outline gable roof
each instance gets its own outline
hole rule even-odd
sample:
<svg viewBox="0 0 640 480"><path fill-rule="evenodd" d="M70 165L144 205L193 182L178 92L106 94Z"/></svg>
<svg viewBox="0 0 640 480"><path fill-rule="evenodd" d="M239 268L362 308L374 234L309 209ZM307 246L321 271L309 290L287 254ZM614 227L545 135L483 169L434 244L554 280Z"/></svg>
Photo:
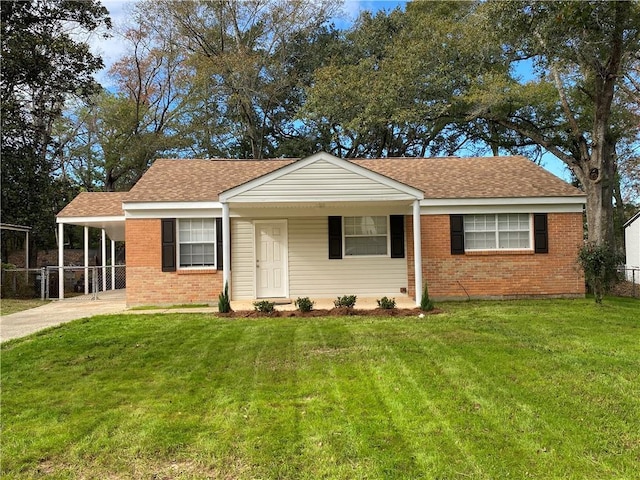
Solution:
<svg viewBox="0 0 640 480"><path fill-rule="evenodd" d="M338 160L351 163L423 192L425 198L437 199L464 198L506 198L584 196L584 193L522 156L503 156L499 157L486 157L398 158ZM298 159L244 160L190 160L158 159L131 190L123 201L130 202L182 202L219 201L221 193L250 182L294 163Z"/></svg>
<svg viewBox="0 0 640 480"><path fill-rule="evenodd" d="M420 190L352 162L341 159L325 152L321 152L297 161L219 194L220 201L268 203L272 198L284 202L365 201L423 199L424 195Z"/></svg>

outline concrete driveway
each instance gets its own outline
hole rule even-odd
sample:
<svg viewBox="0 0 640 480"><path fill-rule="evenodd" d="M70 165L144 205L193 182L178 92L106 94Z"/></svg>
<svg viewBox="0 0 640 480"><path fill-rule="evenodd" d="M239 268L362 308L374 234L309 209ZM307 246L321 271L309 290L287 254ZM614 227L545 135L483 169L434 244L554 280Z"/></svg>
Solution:
<svg viewBox="0 0 640 480"><path fill-rule="evenodd" d="M100 292L97 299L93 299L93 295L85 295L57 301L35 308L0 317L0 341L4 341L25 336L40 330L74 320L101 314L114 314L126 311L125 290L113 290L115 291Z"/></svg>

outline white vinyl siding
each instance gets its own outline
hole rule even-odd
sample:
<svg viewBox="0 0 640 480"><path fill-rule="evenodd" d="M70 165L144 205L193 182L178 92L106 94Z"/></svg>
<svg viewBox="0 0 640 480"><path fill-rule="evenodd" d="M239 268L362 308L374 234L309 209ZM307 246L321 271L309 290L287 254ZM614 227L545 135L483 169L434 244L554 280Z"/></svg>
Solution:
<svg viewBox="0 0 640 480"><path fill-rule="evenodd" d="M178 249L179 269L192 268L215 267L216 262L215 221L213 218L192 218L190 219L178 219Z"/></svg>
<svg viewBox="0 0 640 480"><path fill-rule="evenodd" d="M254 299L254 292L255 259L254 252L254 238L253 223L251 219L239 219L233 218L230 220L231 238L231 295L234 300Z"/></svg>
<svg viewBox="0 0 640 480"><path fill-rule="evenodd" d="M290 296L295 299L300 296L308 296L312 298L331 298L339 295L382 296L399 296L401 288L407 287L407 258L391 258L387 256L373 256L351 257L340 260L328 260L328 223L326 217L313 217L311 218L295 218L289 220L289 258Z"/></svg>
<svg viewBox="0 0 640 480"><path fill-rule="evenodd" d="M531 216L527 214L490 214L488 215L464 215L464 228L465 250L532 249L531 231Z"/></svg>
<svg viewBox="0 0 640 480"><path fill-rule="evenodd" d="M328 260L328 227L327 216L322 217L288 217L288 242L289 296L293 298L308 296L312 298L333 298L339 295L382 296L401 296L400 289L408 287L406 258L391 258L387 256L375 256L351 257L340 260ZM254 298L255 258L253 250L253 226L252 219L233 219L232 224L232 299L237 300Z"/></svg>
<svg viewBox="0 0 640 480"><path fill-rule="evenodd" d="M269 203L275 200L289 202L328 201L348 202L353 201L377 201L406 200L415 198L405 192L384 184L358 173L351 171L327 161L319 160L305 167L289 173L233 197L234 202L246 202Z"/></svg>

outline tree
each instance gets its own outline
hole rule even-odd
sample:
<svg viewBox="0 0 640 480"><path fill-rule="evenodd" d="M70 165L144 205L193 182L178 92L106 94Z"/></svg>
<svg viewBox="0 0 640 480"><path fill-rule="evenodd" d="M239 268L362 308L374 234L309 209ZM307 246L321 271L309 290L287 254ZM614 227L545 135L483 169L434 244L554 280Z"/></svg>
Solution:
<svg viewBox="0 0 640 480"><path fill-rule="evenodd" d="M53 241L54 215L69 199L61 195L60 185L67 192L69 185L64 180L56 181L53 173L57 166L52 160L51 151L56 147L52 138L53 121L59 118L66 102L71 97L86 99L99 88L91 75L103 66L101 59L90 52L88 44L77 39L80 32L93 32L110 25L107 10L96 1L58 1L34 0L15 2L1 2L2 72L0 92L1 96L2 156L2 222L25 224L33 227L33 240L42 244Z"/></svg>
<svg viewBox="0 0 640 480"><path fill-rule="evenodd" d="M194 120L217 140L212 140L194 132L193 138L200 142L205 153L218 153L213 145L233 156L260 158L271 155L278 150L278 140L295 129L290 111L297 98L300 76L289 67L295 65L299 36L311 35L329 18L335 7L334 0L307 1L295 0L284 2L274 0L173 2L163 1L138 4L136 21L153 30L155 35L164 36L185 52L185 62L192 74L190 98Z"/></svg>
<svg viewBox="0 0 640 480"><path fill-rule="evenodd" d="M487 32L492 32L504 51L503 60L513 67L524 60L534 67L539 78L524 82L516 77L514 67L506 75L490 70L480 77L466 97L472 106L469 117L484 119L535 143L564 162L577 178L587 197L587 223L589 240L599 245L606 244L613 245L613 194L616 182L616 148L623 139L634 135L637 142L637 125L630 125L624 108L620 102L620 88L640 47L640 9L637 1L585 2L561 2L512 1L479 3L476 15L482 19Z"/></svg>
<svg viewBox="0 0 640 480"><path fill-rule="evenodd" d="M60 122L59 152L62 165L72 178L88 190L125 191L132 187L156 158L184 148L188 144L183 137L181 129L188 93L184 90L188 73L175 46L168 42L161 43L143 27L138 25L121 32L129 47L127 53L110 67L109 74L117 86L117 93L103 91L93 97L88 105L80 104L69 110Z"/></svg>

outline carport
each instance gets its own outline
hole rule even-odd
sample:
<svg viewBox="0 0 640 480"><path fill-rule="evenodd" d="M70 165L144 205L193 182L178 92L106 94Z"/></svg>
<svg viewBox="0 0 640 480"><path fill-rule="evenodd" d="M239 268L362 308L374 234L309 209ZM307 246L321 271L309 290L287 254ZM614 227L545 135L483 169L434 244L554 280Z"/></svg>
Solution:
<svg viewBox="0 0 640 480"><path fill-rule="evenodd" d="M59 299L64 299L64 283L63 278L64 266L64 225L74 225L84 227L84 258L85 280L89 275L89 228L96 228L101 230L101 259L104 267L106 267L107 252L107 236L110 242L110 256L112 260L111 271L112 277L111 286L115 287L115 265L114 265L116 241L125 242L125 216L122 207L122 202L127 192L82 192L67 205L57 216L56 221L58 225L58 272L60 281L58 283ZM107 289L107 276L102 274L102 283L99 287L103 291ZM89 294L89 281L84 281L84 293Z"/></svg>

